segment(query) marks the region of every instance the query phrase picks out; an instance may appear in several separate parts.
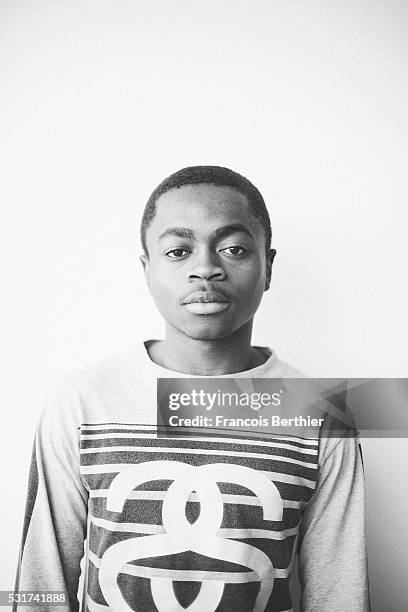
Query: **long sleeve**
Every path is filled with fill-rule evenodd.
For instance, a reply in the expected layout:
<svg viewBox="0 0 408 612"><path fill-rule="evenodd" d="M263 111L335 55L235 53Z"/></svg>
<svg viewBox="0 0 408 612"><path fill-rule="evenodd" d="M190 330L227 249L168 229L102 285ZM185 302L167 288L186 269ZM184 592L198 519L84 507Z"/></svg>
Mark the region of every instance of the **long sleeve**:
<svg viewBox="0 0 408 612"><path fill-rule="evenodd" d="M80 573L80 562L83 555L87 516L87 494L79 475L79 455L78 432L73 415L73 410L69 395L57 393L49 401L43 413L36 433L30 470L27 501L17 573L15 591L62 591L66 594L67 606L54 607L50 604L45 603L38 607L14 604L13 611L20 609L26 612L41 610L45 612L57 609L63 612L76 612L80 609L77 595Z"/></svg>
<svg viewBox="0 0 408 612"><path fill-rule="evenodd" d="M364 500L364 480L362 458L358 438L345 436L339 440L325 440L325 445L329 450L320 468L318 481L314 496L304 513L300 532L299 557L299 576L302 587L302 612L365 612L369 611Z"/></svg>

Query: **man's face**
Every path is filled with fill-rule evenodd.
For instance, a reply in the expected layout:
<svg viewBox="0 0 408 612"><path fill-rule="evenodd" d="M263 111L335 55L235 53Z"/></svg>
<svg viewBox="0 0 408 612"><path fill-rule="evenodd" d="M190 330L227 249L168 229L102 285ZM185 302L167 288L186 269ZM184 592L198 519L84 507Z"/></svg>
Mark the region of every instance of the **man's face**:
<svg viewBox="0 0 408 612"><path fill-rule="evenodd" d="M265 252L265 233L260 223L251 213L246 197L235 189L225 186L198 184L174 189L160 196L157 202L156 214L147 232L146 241L149 257L142 256L147 283L159 311L169 325L188 337L200 340L212 340L228 337L252 320L261 300L263 293L269 286L274 251Z"/></svg>

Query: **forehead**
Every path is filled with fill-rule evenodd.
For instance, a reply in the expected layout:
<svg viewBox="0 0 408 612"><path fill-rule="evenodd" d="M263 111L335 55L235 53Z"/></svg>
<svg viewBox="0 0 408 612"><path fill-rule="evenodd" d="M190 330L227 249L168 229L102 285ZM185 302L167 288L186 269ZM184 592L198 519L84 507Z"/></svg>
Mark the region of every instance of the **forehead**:
<svg viewBox="0 0 408 612"><path fill-rule="evenodd" d="M235 189L228 186L221 186L205 184L183 186L179 188L170 190L159 197L156 204L156 214L149 229L149 238L155 241L161 233L170 227L180 226L193 230L198 237L213 233L218 227L235 223L240 223L246 226L256 239L262 235L263 229L261 225L251 212L251 208L245 195Z"/></svg>

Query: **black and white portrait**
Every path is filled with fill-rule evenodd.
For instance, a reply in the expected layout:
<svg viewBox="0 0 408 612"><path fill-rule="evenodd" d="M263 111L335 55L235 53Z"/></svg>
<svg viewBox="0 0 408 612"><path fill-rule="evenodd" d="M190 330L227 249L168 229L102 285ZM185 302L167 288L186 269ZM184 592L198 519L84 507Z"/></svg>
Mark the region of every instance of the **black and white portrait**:
<svg viewBox="0 0 408 612"><path fill-rule="evenodd" d="M3 290L1 414L3 418L0 592L64 592L66 612L178 611L367 612L405 612L407 605L407 443L405 435L332 438L289 433L276 438L219 428L212 438L203 438L196 425L185 440L157 436L156 379L175 379L167 384L181 397L178 379L217 378L243 392L262 384L258 379L403 379L407 377L407 135L408 5L398 0L294 1L96 1L4 0L0 1L1 178L0 264ZM12 610L52 610L57 600L15 601Z"/></svg>

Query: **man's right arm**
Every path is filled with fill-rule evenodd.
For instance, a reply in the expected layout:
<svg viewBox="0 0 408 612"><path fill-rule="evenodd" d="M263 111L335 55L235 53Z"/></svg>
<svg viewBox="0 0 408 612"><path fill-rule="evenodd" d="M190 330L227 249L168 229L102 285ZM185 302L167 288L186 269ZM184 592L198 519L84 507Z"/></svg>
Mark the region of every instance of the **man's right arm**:
<svg viewBox="0 0 408 612"><path fill-rule="evenodd" d="M87 500L88 494L80 478L79 471L79 448L77 427L66 423L74 423L72 412L73 407L68 393L57 392L49 399L36 432L30 470L28 491L15 588L15 594L22 591L64 592L68 605L57 607L62 612L77 612L79 608L77 593L80 574L80 563L83 553L87 519ZM13 611L33 612L55 610L55 605L45 603L35 606L20 606L14 602Z"/></svg>

